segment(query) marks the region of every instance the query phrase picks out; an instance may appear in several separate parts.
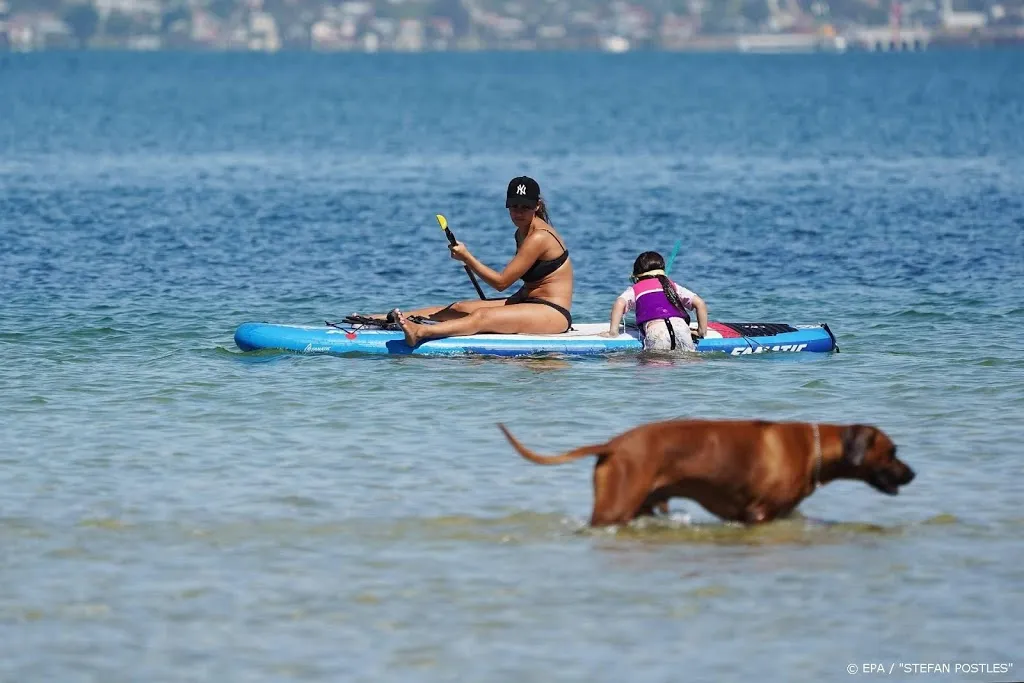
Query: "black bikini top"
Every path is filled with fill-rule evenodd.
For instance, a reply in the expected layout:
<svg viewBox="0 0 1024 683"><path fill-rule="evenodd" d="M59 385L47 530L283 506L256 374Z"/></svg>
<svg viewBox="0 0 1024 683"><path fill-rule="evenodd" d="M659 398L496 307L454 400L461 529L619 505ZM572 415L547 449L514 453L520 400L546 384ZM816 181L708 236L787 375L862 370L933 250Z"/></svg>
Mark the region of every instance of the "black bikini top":
<svg viewBox="0 0 1024 683"><path fill-rule="evenodd" d="M544 260L538 259L527 272L523 274L522 279L525 283L531 284L539 281L553 273L567 261L568 257L568 251L563 244L554 233L549 230L541 228L543 230L550 233L563 248L563 253L554 259ZM517 251L521 243L518 230L515 232Z"/></svg>

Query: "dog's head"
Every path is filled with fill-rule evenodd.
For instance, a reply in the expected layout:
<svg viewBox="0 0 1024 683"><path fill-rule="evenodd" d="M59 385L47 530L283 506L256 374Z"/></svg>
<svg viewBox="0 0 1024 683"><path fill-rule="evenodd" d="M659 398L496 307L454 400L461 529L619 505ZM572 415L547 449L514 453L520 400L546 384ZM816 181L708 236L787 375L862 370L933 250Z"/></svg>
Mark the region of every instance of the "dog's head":
<svg viewBox="0 0 1024 683"><path fill-rule="evenodd" d="M873 426L856 424L845 427L842 432L843 460L852 467L857 476L877 490L888 495L897 495L900 487L908 484L915 478L915 472L906 464L896 457L897 447L883 431Z"/></svg>

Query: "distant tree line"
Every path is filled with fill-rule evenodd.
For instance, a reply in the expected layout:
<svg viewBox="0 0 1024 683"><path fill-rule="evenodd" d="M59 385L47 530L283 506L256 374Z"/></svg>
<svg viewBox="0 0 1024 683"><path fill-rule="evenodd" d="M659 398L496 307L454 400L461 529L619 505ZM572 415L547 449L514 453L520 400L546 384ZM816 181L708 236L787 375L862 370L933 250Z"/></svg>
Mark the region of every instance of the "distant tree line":
<svg viewBox="0 0 1024 683"><path fill-rule="evenodd" d="M153 25L140 26L138 17L116 10L103 19L89 0L7 0L10 12L43 11L56 13L69 26L74 42L79 46L85 46L98 35L122 38L143 32L158 31L165 35L178 32L191 21L191 9L181 0L167 0L161 17ZM404 19L448 18L457 37L465 36L471 31L470 4L494 13L507 13L507 0L425 0L396 3L385 0L374 0L374 14L381 18ZM711 33L751 30L770 19L769 0L705 0L701 17L702 31ZM796 0L801 10L824 21L847 22L865 25L882 25L887 24L893 0ZM584 11L607 18L614 13L612 0L561 0L557 5L545 0L517 0L522 10L517 16L531 23L558 23L572 12ZM336 0L264 0L264 9L280 20L295 22L302 15L317 16L319 9ZM655 18L670 12L681 15L690 13L691 0L629 0L633 4L646 8ZM997 4L1012 12L1019 12L1024 5L1024 0L953 0L954 8L961 11L987 11ZM206 0L206 10L224 21L245 11L243 0ZM917 7L928 4L923 0L900 0L904 6ZM932 7L941 7L943 0L931 0ZM779 6L786 7L788 0L778 0Z"/></svg>

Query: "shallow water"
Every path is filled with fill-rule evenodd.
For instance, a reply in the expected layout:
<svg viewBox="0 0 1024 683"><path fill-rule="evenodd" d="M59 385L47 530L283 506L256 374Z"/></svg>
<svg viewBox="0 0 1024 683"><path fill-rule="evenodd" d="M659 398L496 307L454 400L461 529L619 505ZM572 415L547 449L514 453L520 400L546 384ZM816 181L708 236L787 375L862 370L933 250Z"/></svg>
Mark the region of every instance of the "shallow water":
<svg viewBox="0 0 1024 683"><path fill-rule="evenodd" d="M1019 679L1022 537L1020 444L1024 435L1024 303L1024 62L1019 52L795 57L532 55L327 56L50 54L0 57L0 311L0 675L5 680L505 680L834 679L866 663L1006 664L992 673L888 674L930 680ZM708 301L713 319L830 323L842 353L742 357L563 359L337 358L238 352L231 335L243 320L314 323L348 314L430 304L475 294L461 267L450 259L432 214L445 212L456 235L494 267L515 249L502 198L507 179L523 172L538 178L576 266L575 319L603 321L638 252L686 242L672 274ZM919 476L894 499L852 481L829 485L803 504L800 518L752 530L723 525L689 501L673 501L673 519L615 531L588 531L592 461L543 469L519 459L495 427L502 421L528 445L547 454L605 438L642 422L678 415L875 423L888 431Z"/></svg>

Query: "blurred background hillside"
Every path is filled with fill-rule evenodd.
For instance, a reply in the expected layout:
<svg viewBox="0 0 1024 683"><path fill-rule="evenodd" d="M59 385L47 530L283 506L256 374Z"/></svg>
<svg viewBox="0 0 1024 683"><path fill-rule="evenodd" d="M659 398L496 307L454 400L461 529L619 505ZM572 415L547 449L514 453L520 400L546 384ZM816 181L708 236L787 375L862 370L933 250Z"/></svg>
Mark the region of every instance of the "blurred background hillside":
<svg viewBox="0 0 1024 683"><path fill-rule="evenodd" d="M1024 0L589 0L225 0L0 0L0 50L22 51L83 48L151 50L172 49L272 51L289 50L362 51L511 50L599 50L615 52L638 50L784 51L911 50L1024 42Z"/></svg>

